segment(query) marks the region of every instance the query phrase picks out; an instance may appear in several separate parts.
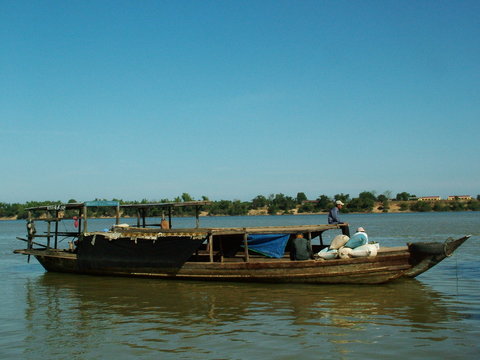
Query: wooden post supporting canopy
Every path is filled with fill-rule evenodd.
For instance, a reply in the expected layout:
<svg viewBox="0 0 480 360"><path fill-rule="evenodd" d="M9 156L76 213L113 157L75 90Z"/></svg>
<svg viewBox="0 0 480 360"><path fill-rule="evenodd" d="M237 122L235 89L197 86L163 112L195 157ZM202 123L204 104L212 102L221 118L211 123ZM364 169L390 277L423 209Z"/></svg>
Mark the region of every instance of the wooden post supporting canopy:
<svg viewBox="0 0 480 360"><path fill-rule="evenodd" d="M196 228L199 228L199 206L195 206L195 210L196 222Z"/></svg>
<svg viewBox="0 0 480 360"><path fill-rule="evenodd" d="M213 235L211 234L209 234L208 239L209 255L209 259L212 264L213 262Z"/></svg>
<svg viewBox="0 0 480 360"><path fill-rule="evenodd" d="M80 235L82 231L82 208L80 208L78 212L78 235L80 238Z"/></svg>
<svg viewBox="0 0 480 360"><path fill-rule="evenodd" d="M49 221L47 224L47 247L45 248L49 249L50 248L51 236L51 224Z"/></svg>
<svg viewBox="0 0 480 360"><path fill-rule="evenodd" d="M59 215L59 211L57 208L55 211L55 231L54 244L54 248L57 249L58 245L58 231ZM50 222L49 223L50 225Z"/></svg>
<svg viewBox="0 0 480 360"><path fill-rule="evenodd" d="M243 240L244 244L245 254L245 261L248 262L249 262L249 258L248 245L248 235L246 231L245 231Z"/></svg>
<svg viewBox="0 0 480 360"><path fill-rule="evenodd" d="M28 239L27 248L30 249L32 248L32 244L34 239L34 232L32 228L30 227L34 226L33 224L32 215L31 211L28 211L28 216L27 229Z"/></svg>
<svg viewBox="0 0 480 360"><path fill-rule="evenodd" d="M116 225L119 225L120 221L120 203L118 203L116 207Z"/></svg>
<svg viewBox="0 0 480 360"><path fill-rule="evenodd" d="M84 205L83 208L84 224L84 232L88 232L88 224L87 219L88 215L87 210L87 206Z"/></svg>

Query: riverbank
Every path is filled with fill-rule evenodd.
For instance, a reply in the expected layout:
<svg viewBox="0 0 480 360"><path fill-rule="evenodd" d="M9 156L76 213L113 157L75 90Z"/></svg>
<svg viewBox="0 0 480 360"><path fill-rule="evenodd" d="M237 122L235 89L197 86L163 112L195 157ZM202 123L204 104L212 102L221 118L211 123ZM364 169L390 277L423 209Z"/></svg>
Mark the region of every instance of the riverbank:
<svg viewBox="0 0 480 360"><path fill-rule="evenodd" d="M386 210L381 202L376 202L371 211L360 212L356 211L348 212L342 211L343 214L372 214L389 213L394 214L418 212L451 212L480 211L480 203L477 199L470 202L462 201L449 201L445 200L436 202L398 201L390 201ZM325 215L329 213L325 211L313 212L299 212L300 205L287 211L279 211L274 214L270 214L268 206L257 209L249 209L246 213L233 215L214 213L207 211L201 211L199 216L206 217L229 216L244 215L248 216L283 215ZM0 221L7 221L18 220L17 216L0 217ZM112 218L115 216L94 216L93 214L92 218ZM135 216L121 215L124 218L135 218ZM192 215L177 215L178 217L191 216ZM417 205L426 205L421 207Z"/></svg>
<svg viewBox="0 0 480 360"><path fill-rule="evenodd" d="M327 215L329 212L298 212L298 209L293 209L289 212L279 212L273 215L268 213L268 209L250 209L246 215L249 216L263 216L270 215L274 216L289 215L296 215L300 216L305 215ZM401 211L399 207L394 208L396 209L390 209L386 211L376 208L369 212L362 212L362 214L375 213L408 213L413 211L409 210ZM211 215L208 211L204 211L200 213L200 217L208 217L231 216L229 215ZM0 217L0 221L7 221L22 220L15 217ZM113 216L104 216L95 218L101 219L105 219L114 218ZM123 218L135 218L132 216L120 216ZM360 212L350 212L349 214L359 214Z"/></svg>
<svg viewBox="0 0 480 360"><path fill-rule="evenodd" d="M388 209L384 209L381 202L376 202L372 210L368 212L349 212L350 214L361 213L407 213L412 212L410 209L402 210L400 204L397 202L391 202ZM299 212L299 207L292 209L285 213L281 211L274 215L281 215L285 214L294 215L323 215L329 213L324 211L320 212ZM263 215L269 215L267 207L260 209L253 209L249 210L247 214L248 216Z"/></svg>

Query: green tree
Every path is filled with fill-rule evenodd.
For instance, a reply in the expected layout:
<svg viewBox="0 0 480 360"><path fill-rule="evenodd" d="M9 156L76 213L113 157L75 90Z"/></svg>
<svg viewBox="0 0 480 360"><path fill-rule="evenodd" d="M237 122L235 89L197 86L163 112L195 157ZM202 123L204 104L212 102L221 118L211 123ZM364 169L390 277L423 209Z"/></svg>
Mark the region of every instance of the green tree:
<svg viewBox="0 0 480 360"><path fill-rule="evenodd" d="M225 215L228 213L229 209L231 206L231 201L225 200L219 200L221 201L216 201L212 202L208 207L207 205L207 209L211 215Z"/></svg>
<svg viewBox="0 0 480 360"><path fill-rule="evenodd" d="M467 209L470 210L475 211L479 211L480 209L480 201L476 200L472 200L467 203Z"/></svg>
<svg viewBox="0 0 480 360"><path fill-rule="evenodd" d="M371 192L365 191L361 193L360 193L358 198L355 198L351 200L347 205L346 203L346 209L343 211L347 211L349 212L353 211L358 212L367 212L372 211L373 208L376 200L376 196Z"/></svg>
<svg viewBox="0 0 480 360"><path fill-rule="evenodd" d="M306 202L308 203L304 203L299 207L298 212L301 213L307 213L314 212L315 210L315 204L310 202Z"/></svg>
<svg viewBox="0 0 480 360"><path fill-rule="evenodd" d="M401 202L399 206L401 211L405 211L409 210L409 204L405 202Z"/></svg>
<svg viewBox="0 0 480 360"><path fill-rule="evenodd" d="M324 195L320 195L317 199L317 204L316 202L315 208L319 211L326 211L331 207L333 207L333 203L331 199L328 196Z"/></svg>
<svg viewBox="0 0 480 360"><path fill-rule="evenodd" d="M348 203L350 196L351 195L347 194L340 193L335 195L334 198L335 201L339 200L346 204L347 203Z"/></svg>
<svg viewBox="0 0 480 360"><path fill-rule="evenodd" d="M438 201L433 204L432 210L437 212L448 211L450 210L449 206L446 205L442 202Z"/></svg>
<svg viewBox="0 0 480 360"><path fill-rule="evenodd" d="M262 208L268 205L269 201L268 200L265 196L261 195L259 195L252 199L251 206L251 208L254 209Z"/></svg>
<svg viewBox="0 0 480 360"><path fill-rule="evenodd" d="M410 208L412 211L425 212L432 211L432 205L427 201L415 201L415 202L411 204Z"/></svg>
<svg viewBox="0 0 480 360"><path fill-rule="evenodd" d="M382 203L387 200L389 199L383 194L382 194L377 197L377 201L382 202Z"/></svg>
<svg viewBox="0 0 480 360"><path fill-rule="evenodd" d="M289 196L285 196L284 194L280 193L281 194L276 194L272 197L271 195L270 198L270 205L269 205L272 209L276 209L280 210L287 211L296 207L296 202L293 198Z"/></svg>
<svg viewBox="0 0 480 360"><path fill-rule="evenodd" d="M449 204L450 210L455 211L460 211L465 209L464 204L460 201L450 201Z"/></svg>
<svg viewBox="0 0 480 360"><path fill-rule="evenodd" d="M361 199L365 201L370 201L374 202L376 201L376 197L374 192L372 192L364 191L359 194L359 199Z"/></svg>
<svg viewBox="0 0 480 360"><path fill-rule="evenodd" d="M403 193L397 193L396 198L397 201L405 201L410 200L408 199L412 196L410 194L406 192L401 192Z"/></svg>
<svg viewBox="0 0 480 360"><path fill-rule="evenodd" d="M183 202L187 202L194 201L193 197L189 196L191 195L187 193L183 193L181 196Z"/></svg>
<svg viewBox="0 0 480 360"><path fill-rule="evenodd" d="M279 210L278 207L274 204L270 204L268 207L268 213L271 215L276 215Z"/></svg>
<svg viewBox="0 0 480 360"><path fill-rule="evenodd" d="M239 200L234 200L231 204L231 206L229 210L228 215L245 215L248 213L248 209L249 205L247 202L242 202Z"/></svg>
<svg viewBox="0 0 480 360"><path fill-rule="evenodd" d="M298 192L296 198L297 205L298 204L302 204L304 201L308 200L308 199L304 192Z"/></svg>

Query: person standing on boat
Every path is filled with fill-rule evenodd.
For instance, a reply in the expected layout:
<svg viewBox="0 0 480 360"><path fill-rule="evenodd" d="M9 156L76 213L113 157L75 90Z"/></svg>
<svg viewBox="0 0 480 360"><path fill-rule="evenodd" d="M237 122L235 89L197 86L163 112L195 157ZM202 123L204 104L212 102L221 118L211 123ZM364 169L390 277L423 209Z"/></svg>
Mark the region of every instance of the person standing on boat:
<svg viewBox="0 0 480 360"><path fill-rule="evenodd" d="M334 207L329 211L328 218L328 224L338 224L345 225L342 229L342 233L345 235L350 236L348 225L348 223L342 222L339 217L339 213L342 208L344 205L343 201L337 200L335 203L335 207Z"/></svg>

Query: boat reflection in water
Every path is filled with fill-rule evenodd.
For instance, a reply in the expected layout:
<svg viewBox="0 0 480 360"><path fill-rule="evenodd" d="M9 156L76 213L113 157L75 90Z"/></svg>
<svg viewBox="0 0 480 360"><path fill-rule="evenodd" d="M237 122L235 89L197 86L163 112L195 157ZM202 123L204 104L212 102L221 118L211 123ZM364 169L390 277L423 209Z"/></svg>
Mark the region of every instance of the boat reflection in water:
<svg viewBox="0 0 480 360"><path fill-rule="evenodd" d="M113 319L121 323L155 323L168 322L174 319L177 324L189 325L209 319L221 322L243 321L250 316L268 316L277 315L296 324L347 326L353 326L359 322L378 322L385 317L394 318L405 324L422 327L451 320L460 316L442 303L446 300L442 295L416 280L406 280L380 286L364 286L348 285L316 286L297 284L290 285L272 284L175 281L158 281L147 279L140 280L127 278L82 276L65 274L45 273L37 280L30 280L27 286L27 319L34 320L39 317L49 321L48 326L55 322L77 321L89 328L98 326L98 321L108 321Z"/></svg>
<svg viewBox="0 0 480 360"><path fill-rule="evenodd" d="M196 355L219 358L228 351L254 356L262 352L280 351L287 353L300 343L311 349L306 351L312 357L320 348L341 353L353 352L381 341L378 336L389 337L388 343L408 347L412 341L412 334L420 340L444 331L446 324L462 319L463 315L453 310L448 298L416 280L399 281L381 286L334 285L326 286L217 282L169 281L46 273L38 278L27 280L25 318L28 335L23 345L26 354L36 358L62 352L68 347L81 358L109 357L124 358L139 356L137 350L160 355L187 355L191 358Z"/></svg>

